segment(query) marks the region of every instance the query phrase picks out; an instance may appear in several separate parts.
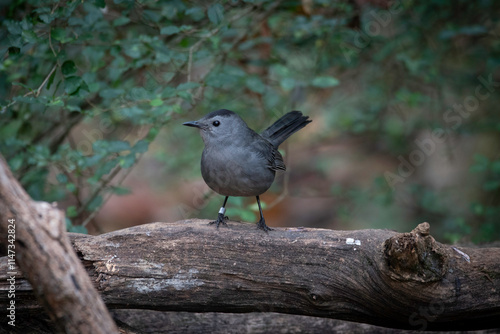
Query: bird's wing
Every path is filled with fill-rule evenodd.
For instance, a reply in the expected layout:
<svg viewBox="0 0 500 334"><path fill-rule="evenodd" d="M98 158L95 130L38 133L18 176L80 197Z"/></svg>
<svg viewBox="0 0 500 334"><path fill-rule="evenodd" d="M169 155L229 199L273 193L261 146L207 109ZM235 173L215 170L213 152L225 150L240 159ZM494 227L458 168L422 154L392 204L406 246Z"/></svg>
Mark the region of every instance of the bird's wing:
<svg viewBox="0 0 500 334"><path fill-rule="evenodd" d="M253 147L257 149L258 154L262 159L266 161L268 168L275 171L282 170L280 171L285 171L286 169L281 153L275 148L271 142L259 136L254 141L255 146Z"/></svg>
<svg viewBox="0 0 500 334"><path fill-rule="evenodd" d="M274 162L274 167L270 169L272 169L276 171L280 170L285 171L286 169L286 167L284 163L283 158L281 154L278 150L279 149L275 149L273 150Z"/></svg>

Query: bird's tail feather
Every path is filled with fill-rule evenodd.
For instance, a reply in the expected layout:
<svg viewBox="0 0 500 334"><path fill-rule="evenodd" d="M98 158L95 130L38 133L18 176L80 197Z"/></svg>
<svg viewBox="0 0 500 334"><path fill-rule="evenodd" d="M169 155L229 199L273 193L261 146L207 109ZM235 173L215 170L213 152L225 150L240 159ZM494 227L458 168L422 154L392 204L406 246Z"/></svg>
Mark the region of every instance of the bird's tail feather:
<svg viewBox="0 0 500 334"><path fill-rule="evenodd" d="M301 112L297 111L291 111L283 116L261 133L261 136L265 138L271 142L276 148L289 137L294 133L301 129L311 122L308 116L304 116Z"/></svg>

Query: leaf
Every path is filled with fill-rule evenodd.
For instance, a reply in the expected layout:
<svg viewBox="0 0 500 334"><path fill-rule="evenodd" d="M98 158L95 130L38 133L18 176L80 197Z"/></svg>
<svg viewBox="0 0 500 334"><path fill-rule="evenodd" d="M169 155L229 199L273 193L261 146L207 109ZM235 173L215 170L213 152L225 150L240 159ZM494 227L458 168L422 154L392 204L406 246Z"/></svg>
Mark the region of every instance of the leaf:
<svg viewBox="0 0 500 334"><path fill-rule="evenodd" d="M16 155L8 161L10 167L12 171L17 171L23 164L23 157L20 155Z"/></svg>
<svg viewBox="0 0 500 334"><path fill-rule="evenodd" d="M470 167L470 171L473 172L483 172L487 170L489 165L489 160L486 156L478 154L474 154L474 159L476 163L472 166Z"/></svg>
<svg viewBox="0 0 500 334"><path fill-rule="evenodd" d="M122 195L126 195L131 193L131 190L128 188L116 186L112 186L114 187L111 187L112 192L117 195L121 196Z"/></svg>
<svg viewBox="0 0 500 334"><path fill-rule="evenodd" d="M217 3L210 6L207 12L208 17L211 23L218 25L223 20L224 14L224 8L221 4Z"/></svg>
<svg viewBox="0 0 500 334"><path fill-rule="evenodd" d="M194 7L185 11L185 14L189 16L195 21L199 21L204 18L205 14L202 8L200 7Z"/></svg>
<svg viewBox="0 0 500 334"><path fill-rule="evenodd" d="M200 87L200 84L196 82L187 82L179 84L176 88L177 91L182 90L186 90Z"/></svg>
<svg viewBox="0 0 500 334"><path fill-rule="evenodd" d="M491 163L491 170L495 173L500 174L500 160L496 160Z"/></svg>
<svg viewBox="0 0 500 334"><path fill-rule="evenodd" d="M47 85L47 89L51 89L50 88L53 82L57 71L53 71L53 72L49 78Z"/></svg>
<svg viewBox="0 0 500 334"><path fill-rule="evenodd" d="M244 51L249 49L255 46L255 45L258 41L255 39L250 39L240 44L238 48L239 50Z"/></svg>
<svg viewBox="0 0 500 334"><path fill-rule="evenodd" d="M148 150L149 142L145 140L139 140L134 146L131 151L135 153L143 153L147 151Z"/></svg>
<svg viewBox="0 0 500 334"><path fill-rule="evenodd" d="M19 82L12 82L12 85L16 86L20 86L27 89L31 91L33 91L30 87L23 83Z"/></svg>
<svg viewBox="0 0 500 334"><path fill-rule="evenodd" d="M103 199L101 195L98 195L90 202L87 208L90 211L95 211L102 205L103 201Z"/></svg>
<svg viewBox="0 0 500 334"><path fill-rule="evenodd" d="M65 92L70 95L72 95L76 93L80 87L80 86L82 83L82 78L78 76L69 76L71 77L67 77L64 82L65 86Z"/></svg>
<svg viewBox="0 0 500 334"><path fill-rule="evenodd" d="M36 43L38 42L36 33L34 31L30 30L24 30L22 33L22 37L25 42L28 43Z"/></svg>
<svg viewBox="0 0 500 334"><path fill-rule="evenodd" d="M150 103L151 106L155 107L163 105L163 100L158 98L157 99L151 100Z"/></svg>
<svg viewBox="0 0 500 334"><path fill-rule="evenodd" d="M164 88L161 94L162 97L167 98L175 96L176 90L175 88L168 86Z"/></svg>
<svg viewBox="0 0 500 334"><path fill-rule="evenodd" d="M62 173L60 173L56 175L56 179L61 183L65 183L68 182L68 179L66 175Z"/></svg>
<svg viewBox="0 0 500 334"><path fill-rule="evenodd" d="M119 88L115 89L111 88L107 88L109 89L104 89L99 91L99 94L102 98L113 99L119 96L125 92L124 90Z"/></svg>
<svg viewBox="0 0 500 334"><path fill-rule="evenodd" d="M333 77L327 76L319 76L321 77L316 77L312 82L312 86L323 88L333 87L339 85L339 80Z"/></svg>
<svg viewBox="0 0 500 334"><path fill-rule="evenodd" d="M123 157L120 157L119 165L123 168L126 169L131 167L135 163L136 159L135 153L131 153Z"/></svg>
<svg viewBox="0 0 500 334"><path fill-rule="evenodd" d="M179 113L179 114L184 112L184 111L180 104L176 104L172 106L172 108L173 112L178 113Z"/></svg>
<svg viewBox="0 0 500 334"><path fill-rule="evenodd" d="M61 41L65 39L66 35L66 30L62 28L54 28L52 29L51 30L51 38L57 41Z"/></svg>
<svg viewBox="0 0 500 334"><path fill-rule="evenodd" d="M181 91L177 93L178 96L187 101L191 102L192 100L192 94L186 91Z"/></svg>
<svg viewBox="0 0 500 334"><path fill-rule="evenodd" d="M113 21L113 26L118 27L116 26L121 26L129 23L130 21L130 19L126 17L123 16L118 18Z"/></svg>
<svg viewBox="0 0 500 334"><path fill-rule="evenodd" d="M157 23L161 20L162 16L160 14L153 10L144 9L141 14L146 22L150 22L151 21Z"/></svg>
<svg viewBox="0 0 500 334"><path fill-rule="evenodd" d="M115 153L124 151L132 149L131 148L129 142L125 141L117 140L113 141L109 141L107 151L111 153Z"/></svg>
<svg viewBox="0 0 500 334"><path fill-rule="evenodd" d="M491 191L496 190L500 188L500 180L487 180L483 185L483 189L486 191Z"/></svg>
<svg viewBox="0 0 500 334"><path fill-rule="evenodd" d="M81 107L77 105L68 104L67 106L66 104L66 108L68 111L72 111L81 112ZM63 104L64 106L64 103Z"/></svg>
<svg viewBox="0 0 500 334"><path fill-rule="evenodd" d="M149 131L147 137L146 137L148 142L152 142L155 139L159 132L159 128L155 127L152 127Z"/></svg>
<svg viewBox="0 0 500 334"><path fill-rule="evenodd" d="M136 101L150 99L150 97L151 97L149 93L145 88L141 87L134 87L129 90L129 95L132 100Z"/></svg>
<svg viewBox="0 0 500 334"><path fill-rule="evenodd" d="M77 211L76 206L72 205L68 207L67 206L66 212L66 216L70 218L76 217L77 215Z"/></svg>
<svg viewBox="0 0 500 334"><path fill-rule="evenodd" d="M247 78L246 83L247 88L254 92L262 94L264 93L266 89L266 85L262 82L260 78L256 76L255 76Z"/></svg>
<svg viewBox="0 0 500 334"><path fill-rule="evenodd" d="M50 23L54 20L54 16L49 13L45 14L41 14L39 17L39 19L45 23L45 24L49 24Z"/></svg>
<svg viewBox="0 0 500 334"><path fill-rule="evenodd" d="M100 161L105 155L102 153L98 153L100 154L95 154L91 156L86 157L85 165L86 167L90 167L94 165ZM94 150L96 150L94 145L93 144Z"/></svg>
<svg viewBox="0 0 500 334"><path fill-rule="evenodd" d="M64 62L61 67L61 70L64 76L68 76L76 72L76 67L75 63L72 60L68 60Z"/></svg>
<svg viewBox="0 0 500 334"><path fill-rule="evenodd" d="M75 184L73 183L67 183L66 186L66 188L69 192L74 193L75 193L76 189L77 189Z"/></svg>
<svg viewBox="0 0 500 334"><path fill-rule="evenodd" d="M95 0L93 1L96 6L100 8L104 8L106 7L105 0Z"/></svg>
<svg viewBox="0 0 500 334"><path fill-rule="evenodd" d="M176 26L165 26L160 29L160 34L163 35L171 35L176 34L180 32L180 29Z"/></svg>
<svg viewBox="0 0 500 334"><path fill-rule="evenodd" d="M291 78L285 78L281 80L280 79L280 84L281 88L285 91L289 91L295 88L296 83L295 79Z"/></svg>
<svg viewBox="0 0 500 334"><path fill-rule="evenodd" d="M88 234L88 231L85 226L79 225L73 225L71 223L69 227L67 227L68 232L84 234Z"/></svg>
<svg viewBox="0 0 500 334"><path fill-rule="evenodd" d="M143 116L145 112L144 110L136 106L133 106L129 108L122 108L120 112L121 114L124 118L133 119L139 118Z"/></svg>
<svg viewBox="0 0 500 334"><path fill-rule="evenodd" d="M140 44L134 44L132 45L128 45L124 47L124 51L128 56L132 58L137 59L141 57L144 49L142 45Z"/></svg>

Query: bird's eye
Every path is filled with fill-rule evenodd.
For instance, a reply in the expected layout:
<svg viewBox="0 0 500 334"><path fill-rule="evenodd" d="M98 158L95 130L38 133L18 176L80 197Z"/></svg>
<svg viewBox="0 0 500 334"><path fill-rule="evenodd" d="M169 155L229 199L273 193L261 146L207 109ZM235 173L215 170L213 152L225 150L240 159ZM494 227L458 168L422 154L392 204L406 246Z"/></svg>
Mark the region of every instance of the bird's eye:
<svg viewBox="0 0 500 334"><path fill-rule="evenodd" d="M220 125L220 121L217 120L212 123L215 127L218 127Z"/></svg>

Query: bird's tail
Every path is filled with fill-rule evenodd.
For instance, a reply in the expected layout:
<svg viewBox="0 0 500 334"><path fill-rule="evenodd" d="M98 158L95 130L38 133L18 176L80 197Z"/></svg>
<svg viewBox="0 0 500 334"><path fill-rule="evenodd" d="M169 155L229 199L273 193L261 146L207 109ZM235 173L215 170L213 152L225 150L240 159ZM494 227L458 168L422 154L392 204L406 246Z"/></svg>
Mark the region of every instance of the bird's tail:
<svg viewBox="0 0 500 334"><path fill-rule="evenodd" d="M271 142L276 148L289 137L294 133L301 129L311 122L308 116L304 116L301 112L297 111L291 111L283 116L261 133L261 136L265 138Z"/></svg>

